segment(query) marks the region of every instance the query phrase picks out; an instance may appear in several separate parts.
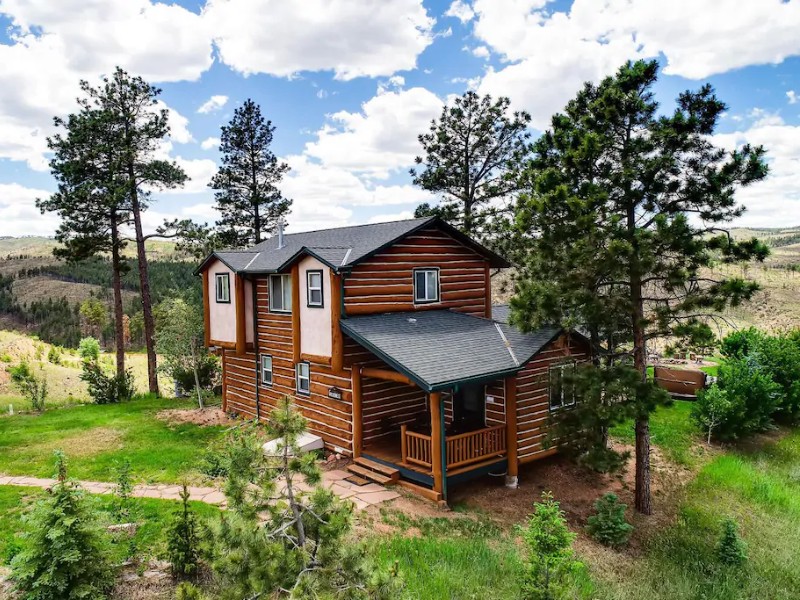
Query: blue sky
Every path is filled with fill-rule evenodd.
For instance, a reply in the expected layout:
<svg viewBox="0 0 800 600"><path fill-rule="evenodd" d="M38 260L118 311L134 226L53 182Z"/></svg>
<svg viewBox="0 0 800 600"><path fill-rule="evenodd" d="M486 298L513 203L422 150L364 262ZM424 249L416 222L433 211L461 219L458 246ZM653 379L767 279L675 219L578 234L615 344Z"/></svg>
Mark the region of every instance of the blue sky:
<svg viewBox="0 0 800 600"><path fill-rule="evenodd" d="M283 189L295 202L289 228L297 230L404 217L429 196L411 185L408 170L418 149L416 138L450 98L468 89L510 97L515 107L530 111L537 132L586 80L599 80L629 58L658 58L664 69L656 94L666 109L680 91L711 81L729 108L715 141L729 149L746 142L765 144L774 170L767 181L740 194L749 210L739 224L761 226L800 225L800 17L800 0L711 1L595 0L556 1L538 0L303 0L185 0L178 3L129 0L0 0L0 161L0 235L52 234L58 219L37 214L33 201L52 190L44 138L52 132L52 117L73 111L79 79L95 80L118 64L162 87L162 100L170 110L173 134L161 151L181 164L193 179L184 191L156 194L147 219L149 228L174 215L213 221L212 197L205 185L216 168L218 130L245 98L253 98L277 127L273 150L293 167Z"/></svg>

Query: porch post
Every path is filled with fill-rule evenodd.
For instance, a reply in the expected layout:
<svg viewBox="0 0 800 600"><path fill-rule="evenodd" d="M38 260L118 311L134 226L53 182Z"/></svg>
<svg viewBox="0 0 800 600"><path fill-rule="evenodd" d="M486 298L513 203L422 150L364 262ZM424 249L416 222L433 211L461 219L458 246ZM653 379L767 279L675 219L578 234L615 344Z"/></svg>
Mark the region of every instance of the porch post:
<svg viewBox="0 0 800 600"><path fill-rule="evenodd" d="M506 486L515 489L518 487L518 454L517 407L517 387L516 374L505 379L506 438L507 458L507 465Z"/></svg>
<svg viewBox="0 0 800 600"><path fill-rule="evenodd" d="M443 442L442 429L441 392L431 392L429 396L431 419L431 457L433 477L433 489L444 497L444 479L445 473L444 458L442 450Z"/></svg>
<svg viewBox="0 0 800 600"><path fill-rule="evenodd" d="M363 426L362 401L361 368L360 364L353 364L351 370L352 413L352 450L354 459L361 456L362 448Z"/></svg>

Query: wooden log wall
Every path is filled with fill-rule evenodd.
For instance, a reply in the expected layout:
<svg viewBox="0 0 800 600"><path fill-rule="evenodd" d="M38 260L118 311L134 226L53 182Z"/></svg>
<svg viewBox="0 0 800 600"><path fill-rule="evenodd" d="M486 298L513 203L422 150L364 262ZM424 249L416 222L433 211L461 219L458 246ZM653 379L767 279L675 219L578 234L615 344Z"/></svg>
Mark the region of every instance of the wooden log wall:
<svg viewBox="0 0 800 600"><path fill-rule="evenodd" d="M521 464L555 452L553 448L546 450L541 446L548 429L550 416L549 403L549 368L568 359L581 362L589 359L589 348L584 339L575 336L569 337L564 334L543 348L517 375L517 424L518 456Z"/></svg>
<svg viewBox="0 0 800 600"><path fill-rule="evenodd" d="M344 290L346 314L351 315L410 310L451 309L479 316L491 314L490 289L487 289L487 264L485 259L444 232L431 228L409 236L354 268L352 272L345 280ZM413 269L422 267L436 267L440 269L440 302L415 305L413 301Z"/></svg>
<svg viewBox="0 0 800 600"><path fill-rule="evenodd" d="M383 436L397 435L402 424L412 425L419 414L425 414L428 409L427 397L425 392L417 386L382 380L365 376L362 381L363 415L363 437L365 446L379 439Z"/></svg>
<svg viewBox="0 0 800 600"><path fill-rule="evenodd" d="M486 426L492 426L506 423L505 408L505 389L504 380L498 380L486 385L485 394L494 398L494 403L486 402Z"/></svg>

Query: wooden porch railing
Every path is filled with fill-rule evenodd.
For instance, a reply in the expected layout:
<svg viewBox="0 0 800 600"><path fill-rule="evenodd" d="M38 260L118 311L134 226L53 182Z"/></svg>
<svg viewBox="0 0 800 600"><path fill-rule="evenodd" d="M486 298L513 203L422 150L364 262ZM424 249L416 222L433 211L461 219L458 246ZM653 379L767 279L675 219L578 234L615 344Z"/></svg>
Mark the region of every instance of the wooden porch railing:
<svg viewBox="0 0 800 600"><path fill-rule="evenodd" d="M500 425L445 438L446 453L446 465L448 470L461 468L495 456L503 456L506 451L506 425ZM431 436L409 431L405 425L401 425L401 453L403 462L432 468Z"/></svg>

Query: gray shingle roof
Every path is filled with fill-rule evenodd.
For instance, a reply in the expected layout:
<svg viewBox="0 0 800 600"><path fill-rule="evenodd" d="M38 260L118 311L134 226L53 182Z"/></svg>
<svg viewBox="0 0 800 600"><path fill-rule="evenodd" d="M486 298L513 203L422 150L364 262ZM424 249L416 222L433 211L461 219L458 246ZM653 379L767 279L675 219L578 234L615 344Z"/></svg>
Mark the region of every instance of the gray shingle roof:
<svg viewBox="0 0 800 600"><path fill-rule="evenodd" d="M298 256L305 253L315 256L336 269L349 267L390 245L395 241L426 226L436 224L489 258L491 265L497 267L509 266L505 260L471 240L434 216L415 219L328 229L284 235L284 246L278 249L278 238L275 236L244 251L222 251L216 252L203 261L198 271L213 257L217 257L235 271L250 273L273 273L284 269Z"/></svg>
<svg viewBox="0 0 800 600"><path fill-rule="evenodd" d="M421 311L389 313L345 318L340 321L343 331L400 372L405 374L424 389L431 391L446 389L456 383L468 380L488 380L515 372L559 333L560 327L544 328L526 335L496 321L445 310Z"/></svg>

